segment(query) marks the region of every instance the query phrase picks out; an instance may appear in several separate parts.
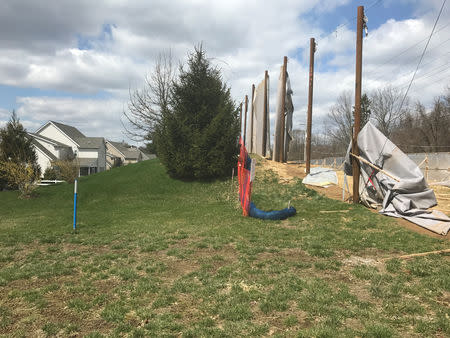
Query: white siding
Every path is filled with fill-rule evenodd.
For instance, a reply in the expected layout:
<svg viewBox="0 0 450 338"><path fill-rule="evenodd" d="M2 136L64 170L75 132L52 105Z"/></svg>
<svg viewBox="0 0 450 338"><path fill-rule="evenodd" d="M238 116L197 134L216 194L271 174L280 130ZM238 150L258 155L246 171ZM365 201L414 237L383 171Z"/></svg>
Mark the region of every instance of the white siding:
<svg viewBox="0 0 450 338"><path fill-rule="evenodd" d="M82 158L97 158L99 157L99 153L97 150L93 149L79 149L77 157Z"/></svg>
<svg viewBox="0 0 450 338"><path fill-rule="evenodd" d="M50 139L54 140L72 147L73 151L77 150L77 144L76 144L68 137L58 129L52 124L48 123L44 129L40 130L38 134L42 135Z"/></svg>
<svg viewBox="0 0 450 338"><path fill-rule="evenodd" d="M41 150L36 147L34 147L37 157L37 162L41 169L41 176L42 178L44 173L46 169L46 168L51 167L51 164L49 159Z"/></svg>

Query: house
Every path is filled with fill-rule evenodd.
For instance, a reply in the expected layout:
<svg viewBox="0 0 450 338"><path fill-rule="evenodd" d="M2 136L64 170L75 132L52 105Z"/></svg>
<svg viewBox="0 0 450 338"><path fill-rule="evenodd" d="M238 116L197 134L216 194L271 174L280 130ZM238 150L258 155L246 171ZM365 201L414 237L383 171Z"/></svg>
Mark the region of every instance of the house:
<svg viewBox="0 0 450 338"><path fill-rule="evenodd" d="M99 172L106 170L106 145L104 137L87 137L74 127L53 121L49 121L38 129L35 133L28 133L33 139L32 143L35 148L41 170L43 174L47 168L51 167L51 161L62 159L74 158L80 168L79 176L84 176Z"/></svg>
<svg viewBox="0 0 450 338"><path fill-rule="evenodd" d="M123 142L116 142L108 140L106 142L106 153L107 151L106 160L106 166L108 170L114 166L119 164L126 165L132 163L136 163L145 160L149 159L150 157L135 146L131 146L122 141Z"/></svg>

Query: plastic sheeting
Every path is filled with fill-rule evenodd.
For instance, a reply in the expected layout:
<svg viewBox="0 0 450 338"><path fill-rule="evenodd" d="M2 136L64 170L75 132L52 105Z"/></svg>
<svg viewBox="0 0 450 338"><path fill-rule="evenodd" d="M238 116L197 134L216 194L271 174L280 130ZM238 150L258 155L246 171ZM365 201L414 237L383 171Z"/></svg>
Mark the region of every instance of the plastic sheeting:
<svg viewBox="0 0 450 338"><path fill-rule="evenodd" d="M329 168L317 167L313 167L315 168L310 168L310 173L302 181L303 184L316 186L325 187L335 184L336 185L338 184L338 180L337 175L335 171Z"/></svg>
<svg viewBox="0 0 450 338"><path fill-rule="evenodd" d="M285 121L285 125L284 140L281 142L284 142L284 159L287 160L287 156L289 149L289 145L293 138L292 130L293 124L292 126L293 113L294 109L292 100L292 96L293 92L291 88L289 76L286 71L286 87L285 108L284 115ZM282 75L283 67L281 67L279 79L278 83L276 113L275 134L274 138L273 159L279 158L277 153L278 149L277 144L278 135L283 133L280 119L279 118L282 108L282 89L283 85L282 80Z"/></svg>
<svg viewBox="0 0 450 338"><path fill-rule="evenodd" d="M269 104L269 83L267 83L267 114L264 118L264 112L265 108L264 103L264 95L265 79L256 86L253 102L253 111L250 115L247 133L246 146L250 153L255 153L261 156L270 156L270 123L268 110ZM264 119L266 124L266 131L264 134ZM264 150L264 140L266 141Z"/></svg>
<svg viewBox="0 0 450 338"><path fill-rule="evenodd" d="M435 210L431 211L425 210L437 204L436 198L432 189L430 189L421 171L416 164L372 124L368 122L358 135L358 145L360 156L399 180L399 182L363 163L360 163L361 172L359 192L362 203L370 207L381 207L380 213L390 216L404 218L427 229L442 235L446 235L450 229L450 218L443 213ZM355 158L350 158L351 143L344 163L344 170L347 175L352 175L352 162Z"/></svg>

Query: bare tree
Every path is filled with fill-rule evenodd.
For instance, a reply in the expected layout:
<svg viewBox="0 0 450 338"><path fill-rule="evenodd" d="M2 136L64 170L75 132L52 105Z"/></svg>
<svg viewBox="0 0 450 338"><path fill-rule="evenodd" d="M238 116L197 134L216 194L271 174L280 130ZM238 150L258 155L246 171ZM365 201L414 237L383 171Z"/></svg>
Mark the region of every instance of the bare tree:
<svg viewBox="0 0 450 338"><path fill-rule="evenodd" d="M327 120L328 128L328 136L331 141L334 145L336 150L345 151L350 143L352 135L352 93L349 91L343 91L339 96L335 105L331 109L328 115L328 122Z"/></svg>
<svg viewBox="0 0 450 338"><path fill-rule="evenodd" d="M163 112L169 110L171 90L175 74L175 68L173 67L172 56L170 52L164 52L159 54L154 68L150 75L146 75L144 87L133 91L130 88L128 107L123 113L128 125L122 123L126 133L130 138L137 141L152 140L152 134L159 123Z"/></svg>
<svg viewBox="0 0 450 338"><path fill-rule="evenodd" d="M408 110L408 99L404 100L403 106L401 107L403 95L399 90L389 86L385 88L374 91L371 95L370 102L371 100L371 116L375 121L378 128L383 134L389 137L394 129Z"/></svg>

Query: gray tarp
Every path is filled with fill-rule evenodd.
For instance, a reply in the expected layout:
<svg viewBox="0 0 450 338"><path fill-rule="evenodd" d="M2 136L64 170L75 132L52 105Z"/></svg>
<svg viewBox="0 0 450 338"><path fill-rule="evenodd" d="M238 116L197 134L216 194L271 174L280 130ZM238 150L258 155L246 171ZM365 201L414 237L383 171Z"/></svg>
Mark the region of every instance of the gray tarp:
<svg viewBox="0 0 450 338"><path fill-rule="evenodd" d="M404 218L438 234L446 235L450 229L450 218L441 212L435 210L431 211L425 210L438 204L434 193L429 187L421 171L416 164L372 124L368 122L358 135L358 145L360 156L384 171L400 180L399 182L374 169L366 164L360 162L361 170L360 185L359 190L362 203L370 207L381 207L380 213L390 216ZM352 175L351 161L356 159L350 157L350 144L345 161L344 170L347 175Z"/></svg>
<svg viewBox="0 0 450 338"><path fill-rule="evenodd" d="M265 154L266 156L270 156L270 127L269 112L266 116L266 133L264 136L264 94L265 80L262 80L256 88L253 103L253 113L250 118L246 141L246 147L250 153L255 153L262 156ZM269 104L269 83L267 83L267 107ZM264 145L264 138L266 140L266 144L265 153L263 147ZM268 106L266 111L268 112Z"/></svg>

